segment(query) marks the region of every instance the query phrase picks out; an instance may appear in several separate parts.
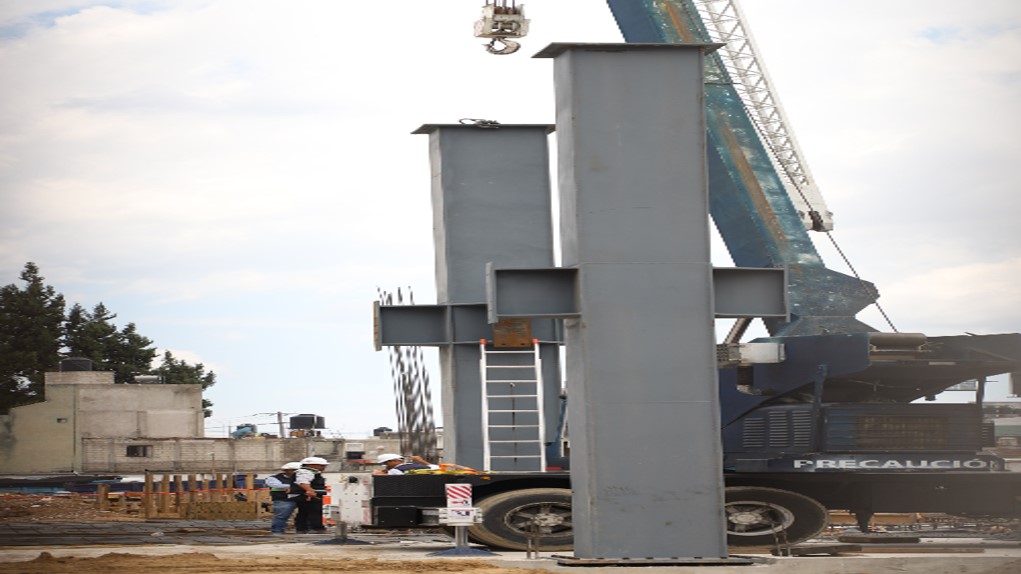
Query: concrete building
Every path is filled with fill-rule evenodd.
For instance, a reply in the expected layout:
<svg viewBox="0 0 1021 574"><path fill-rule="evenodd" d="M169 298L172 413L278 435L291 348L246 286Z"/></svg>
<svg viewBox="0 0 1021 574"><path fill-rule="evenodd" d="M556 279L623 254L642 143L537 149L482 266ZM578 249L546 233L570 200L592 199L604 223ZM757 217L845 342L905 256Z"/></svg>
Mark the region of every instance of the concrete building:
<svg viewBox="0 0 1021 574"><path fill-rule="evenodd" d="M8 415L0 416L0 472L11 474L25 474L87 472L85 442L96 439L141 439L202 438L204 429L204 417L201 404L202 390L200 385L114 384L113 372L84 370L45 373L45 402L13 408ZM145 451L125 444L120 455L131 458Z"/></svg>
<svg viewBox="0 0 1021 574"><path fill-rule="evenodd" d="M137 474L145 471L182 473L263 472L276 470L284 463L315 455L330 460L329 471L363 470L366 462L385 452L400 452L400 434L388 432L362 440L330 439L312 436L296 438L205 438L201 385L115 384L113 373L87 370L45 373L45 402L13 408L9 415L0 415L0 475Z"/></svg>

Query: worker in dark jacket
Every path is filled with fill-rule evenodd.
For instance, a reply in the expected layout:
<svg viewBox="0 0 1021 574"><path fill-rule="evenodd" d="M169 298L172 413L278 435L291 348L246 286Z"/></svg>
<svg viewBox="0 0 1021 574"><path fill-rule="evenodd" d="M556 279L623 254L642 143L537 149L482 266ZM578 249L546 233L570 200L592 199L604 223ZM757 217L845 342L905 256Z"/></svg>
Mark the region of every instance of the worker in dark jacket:
<svg viewBox="0 0 1021 574"><path fill-rule="evenodd" d="M270 490L274 516L271 525L271 532L275 534L284 534L287 524L297 507L297 494L291 494L291 487L294 481L296 470L302 466L300 462L290 462L281 467L282 472L265 478L265 484Z"/></svg>
<svg viewBox="0 0 1021 574"><path fill-rule="evenodd" d="M325 478L322 474L329 462L319 457L307 457L301 461L301 467L296 472L294 482L291 487L291 493L296 495L297 507L297 514L295 520L295 529L297 533L323 533L327 531L323 522L323 496L327 493Z"/></svg>
<svg viewBox="0 0 1021 574"><path fill-rule="evenodd" d="M400 475L412 470L437 470L441 467L430 463L419 456L415 455L406 458L400 455L390 453L382 454L377 457L377 463L385 467L377 473L381 474Z"/></svg>

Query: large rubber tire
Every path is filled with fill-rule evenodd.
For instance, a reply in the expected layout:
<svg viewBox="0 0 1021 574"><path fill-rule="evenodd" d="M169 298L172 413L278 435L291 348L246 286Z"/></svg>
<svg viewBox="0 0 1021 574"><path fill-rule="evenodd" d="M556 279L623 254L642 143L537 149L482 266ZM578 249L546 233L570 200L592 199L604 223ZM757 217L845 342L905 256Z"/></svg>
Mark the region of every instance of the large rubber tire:
<svg viewBox="0 0 1021 574"><path fill-rule="evenodd" d="M570 489L541 488L506 492L483 499L476 504L483 512L483 522L469 527L468 535L474 542L498 548L513 550L527 550L530 528L537 527L537 548L543 551L570 551L573 547L573 526ZM789 545L817 536L828 524L828 511L812 498L785 490L760 487L727 487L725 491L725 515L728 545L735 547Z"/></svg>
<svg viewBox="0 0 1021 574"><path fill-rule="evenodd" d="M477 543L503 549L516 550L528 550L529 536L535 536L536 548L542 551L567 551L573 549L573 527L571 507L571 491L567 489L551 488L535 488L508 492L488 497L477 502L483 516L483 522L469 527L468 536Z"/></svg>
<svg viewBox="0 0 1021 574"><path fill-rule="evenodd" d="M794 544L816 536L826 527L828 520L828 511L816 501L803 495L784 490L760 487L730 487L725 489L725 514L728 545L736 547L749 546L769 546Z"/></svg>

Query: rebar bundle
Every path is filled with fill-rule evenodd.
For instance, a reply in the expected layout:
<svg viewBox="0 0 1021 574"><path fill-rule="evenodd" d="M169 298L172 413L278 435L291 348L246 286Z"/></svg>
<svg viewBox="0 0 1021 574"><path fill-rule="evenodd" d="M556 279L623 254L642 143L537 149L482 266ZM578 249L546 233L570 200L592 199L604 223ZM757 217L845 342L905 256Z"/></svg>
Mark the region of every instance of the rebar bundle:
<svg viewBox="0 0 1021 574"><path fill-rule="evenodd" d="M402 454L416 454L432 462L438 462L439 457L430 388L429 375L424 363L424 356L420 346L395 346L389 346L391 373L394 383L395 403L401 450ZM407 290L407 302L401 288L397 289L396 294L377 288L380 305L414 305L413 294L409 286Z"/></svg>

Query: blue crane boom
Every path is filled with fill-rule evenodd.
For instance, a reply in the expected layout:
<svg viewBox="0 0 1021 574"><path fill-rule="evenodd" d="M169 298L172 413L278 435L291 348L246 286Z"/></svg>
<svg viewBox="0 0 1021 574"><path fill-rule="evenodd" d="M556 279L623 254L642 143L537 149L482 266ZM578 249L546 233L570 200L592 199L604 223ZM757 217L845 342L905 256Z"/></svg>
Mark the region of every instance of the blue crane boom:
<svg viewBox="0 0 1021 574"><path fill-rule="evenodd" d="M1021 343L1018 334L946 337L884 333L856 319L856 314L878 300L878 290L869 282L827 268L812 241L718 51L706 56L705 92L709 173L710 214L737 267L787 267L790 319L763 319L770 337L759 340L783 343L789 358L781 364L721 370L722 392L733 394L723 398L724 424L735 421L758 405L799 396L819 401L885 401L908 402L933 395L955 384L1015 370L1021 355ZM606 0L627 43L709 43L713 40L694 0Z"/></svg>
<svg viewBox="0 0 1021 574"><path fill-rule="evenodd" d="M857 313L878 300L878 291L871 283L828 269L813 244L767 152L718 53L706 57L706 109L708 132L710 213L735 265L742 267L788 267L790 283L789 294L790 320L766 320L765 324L770 335L781 336L871 332L877 330L854 318ZM691 0L607 0L626 42L640 43L708 43L713 41Z"/></svg>

